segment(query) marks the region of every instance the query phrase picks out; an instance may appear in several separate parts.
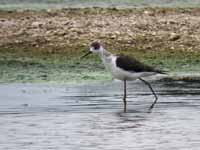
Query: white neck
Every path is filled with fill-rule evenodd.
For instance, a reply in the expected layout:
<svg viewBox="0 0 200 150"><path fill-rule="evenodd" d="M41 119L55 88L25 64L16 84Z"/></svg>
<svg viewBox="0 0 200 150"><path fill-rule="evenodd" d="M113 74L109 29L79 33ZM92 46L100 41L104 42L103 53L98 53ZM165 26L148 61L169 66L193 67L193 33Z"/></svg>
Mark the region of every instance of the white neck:
<svg viewBox="0 0 200 150"><path fill-rule="evenodd" d="M102 61L107 70L110 71L112 70L112 58L113 54L109 52L102 48L98 54Z"/></svg>
<svg viewBox="0 0 200 150"><path fill-rule="evenodd" d="M103 48L101 48L100 53L97 54L99 55L101 59L108 59L108 56L109 58L112 54Z"/></svg>

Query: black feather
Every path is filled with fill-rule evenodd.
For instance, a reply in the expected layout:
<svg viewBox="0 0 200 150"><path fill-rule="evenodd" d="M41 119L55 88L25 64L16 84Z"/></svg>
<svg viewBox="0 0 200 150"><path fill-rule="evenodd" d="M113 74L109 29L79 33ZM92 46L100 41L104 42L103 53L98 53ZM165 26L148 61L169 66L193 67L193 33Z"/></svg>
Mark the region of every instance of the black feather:
<svg viewBox="0 0 200 150"><path fill-rule="evenodd" d="M166 74L163 71L156 69L150 66L146 65L131 57L123 55L117 55L116 63L117 67L121 68L121 69L131 72L154 72L162 74Z"/></svg>

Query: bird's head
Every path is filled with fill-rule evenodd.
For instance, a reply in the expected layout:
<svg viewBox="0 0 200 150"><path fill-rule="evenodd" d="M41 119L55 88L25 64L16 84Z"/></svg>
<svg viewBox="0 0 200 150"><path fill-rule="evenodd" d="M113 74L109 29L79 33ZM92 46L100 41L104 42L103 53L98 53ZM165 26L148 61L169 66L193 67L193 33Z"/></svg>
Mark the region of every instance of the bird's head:
<svg viewBox="0 0 200 150"><path fill-rule="evenodd" d="M102 45L98 42L95 42L91 43L89 48L89 52L87 53L83 56L80 58L83 58L87 56L92 53L97 54L98 54L98 55L102 53L104 49L103 49Z"/></svg>

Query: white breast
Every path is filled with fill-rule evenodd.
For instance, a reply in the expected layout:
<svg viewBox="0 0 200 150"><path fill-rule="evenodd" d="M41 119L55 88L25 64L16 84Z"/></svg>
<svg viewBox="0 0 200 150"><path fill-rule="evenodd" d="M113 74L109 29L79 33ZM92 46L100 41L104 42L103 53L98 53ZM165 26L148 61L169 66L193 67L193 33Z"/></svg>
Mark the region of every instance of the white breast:
<svg viewBox="0 0 200 150"><path fill-rule="evenodd" d="M116 66L116 56L112 55L108 56L110 57L103 57L102 59L103 63L108 71L112 74L113 78L115 78L120 80L124 80L126 75L125 76L125 72L121 69Z"/></svg>
<svg viewBox="0 0 200 150"><path fill-rule="evenodd" d="M116 57L112 57L112 71L111 72L114 78L121 80L127 79L128 76L130 76L130 73L121 69L122 68L117 67L116 62L117 57L115 56Z"/></svg>

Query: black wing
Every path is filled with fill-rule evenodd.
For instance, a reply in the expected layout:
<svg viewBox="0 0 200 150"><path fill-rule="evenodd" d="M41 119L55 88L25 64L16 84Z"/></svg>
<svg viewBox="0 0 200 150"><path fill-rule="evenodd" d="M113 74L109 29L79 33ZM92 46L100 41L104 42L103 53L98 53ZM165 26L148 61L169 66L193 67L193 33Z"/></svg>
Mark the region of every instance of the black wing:
<svg viewBox="0 0 200 150"><path fill-rule="evenodd" d="M163 74L161 73L165 73L160 70L158 70L150 66L146 65L131 57L123 55L118 55L116 61L116 63L117 67L118 67L124 70L132 72L155 72Z"/></svg>

